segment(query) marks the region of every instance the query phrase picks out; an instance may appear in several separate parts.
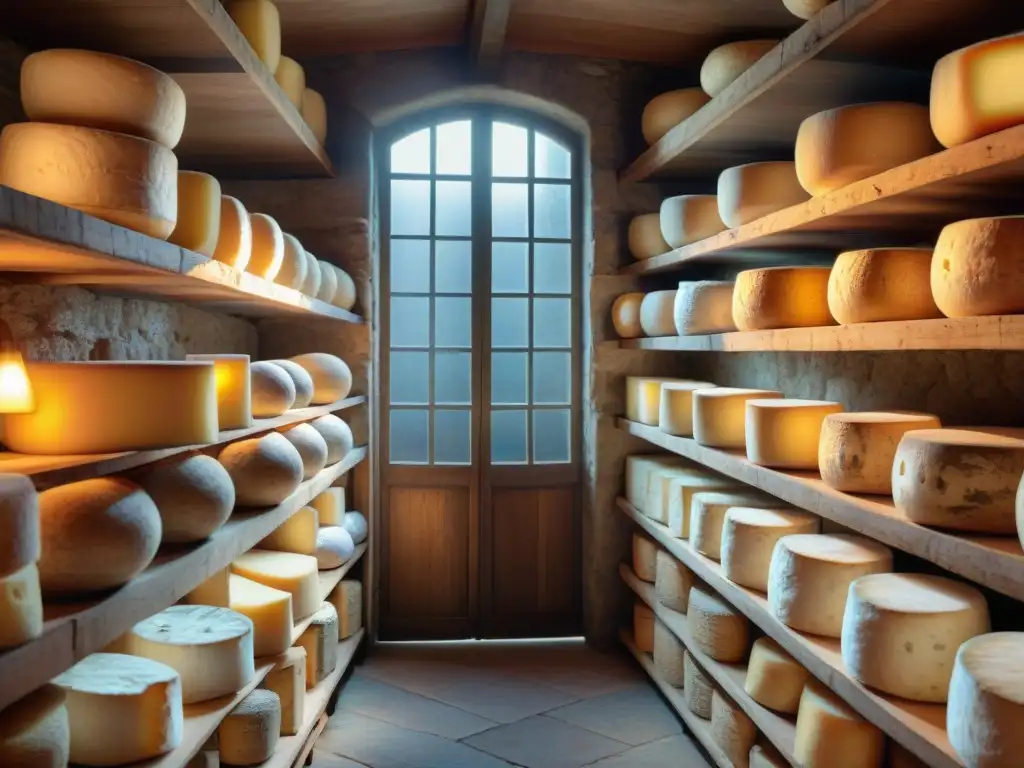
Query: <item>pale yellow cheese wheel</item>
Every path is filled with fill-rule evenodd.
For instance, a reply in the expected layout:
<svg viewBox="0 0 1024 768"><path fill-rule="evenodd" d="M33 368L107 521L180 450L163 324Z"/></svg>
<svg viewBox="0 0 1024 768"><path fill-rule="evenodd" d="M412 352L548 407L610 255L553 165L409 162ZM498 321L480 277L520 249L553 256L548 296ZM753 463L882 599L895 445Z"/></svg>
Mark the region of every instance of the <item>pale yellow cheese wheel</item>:
<svg viewBox="0 0 1024 768"><path fill-rule="evenodd" d="M240 201L233 197L225 195L221 197L220 224L216 248L212 257L240 271L245 270L251 256L252 246L252 229L248 213Z"/></svg>
<svg viewBox="0 0 1024 768"><path fill-rule="evenodd" d="M693 87L670 91L657 96L645 106L642 116L642 133L647 144L654 144L673 128L693 115L711 99L701 88Z"/></svg>
<svg viewBox="0 0 1024 768"><path fill-rule="evenodd" d="M834 0L783 0L784 6L794 15L802 19L809 19Z"/></svg>
<svg viewBox="0 0 1024 768"><path fill-rule="evenodd" d="M348 272L335 265L330 265L334 272L336 277L336 290L331 302L333 305L345 310L351 310L355 305L357 298L356 287L354 281Z"/></svg>
<svg viewBox="0 0 1024 768"><path fill-rule="evenodd" d="M306 81L304 69L293 58L281 55L275 75L275 80L287 97L297 109L301 108L302 99Z"/></svg>
<svg viewBox="0 0 1024 768"><path fill-rule="evenodd" d="M302 460L303 466L303 479L310 479L325 467L327 462L328 448L325 440L317 430L307 423L301 423L281 430L281 433L297 450Z"/></svg>
<svg viewBox="0 0 1024 768"><path fill-rule="evenodd" d="M300 291L305 295L311 298L316 298L322 281L320 262L311 252L306 251L307 267L306 276Z"/></svg>
<svg viewBox="0 0 1024 768"><path fill-rule="evenodd" d="M717 688L712 695L711 733L712 738L722 751L732 766L744 766L757 737L757 729L753 722L738 704Z"/></svg>
<svg viewBox="0 0 1024 768"><path fill-rule="evenodd" d="M236 492L236 502L237 506L254 507L273 506L279 504L298 488L303 479L303 460L296 448L280 433L271 432L262 436L231 443L220 452L218 459L231 476Z"/></svg>
<svg viewBox="0 0 1024 768"><path fill-rule="evenodd" d="M833 317L841 324L889 321L931 319L943 316L933 298L930 283L933 250L928 248L880 248L839 253L828 280L828 306Z"/></svg>
<svg viewBox="0 0 1024 768"><path fill-rule="evenodd" d="M246 266L246 271L268 280L274 280L281 268L285 250L284 234L277 222L271 217L265 214L255 213L249 215L252 232L252 248L250 258Z"/></svg>
<svg viewBox="0 0 1024 768"><path fill-rule="evenodd" d="M636 601L634 605L634 641L637 647L641 652L649 654L653 653L654 645L654 634L655 616L652 610L645 604Z"/></svg>
<svg viewBox="0 0 1024 768"><path fill-rule="evenodd" d="M9 768L67 768L70 750L70 733L65 694L59 686L47 683L4 709L0 725L0 764Z"/></svg>
<svg viewBox="0 0 1024 768"><path fill-rule="evenodd" d="M275 4L269 0L232 0L225 4L228 12L242 34L247 40L259 59L265 65L272 75L276 73L281 57L281 25L279 12Z"/></svg>
<svg viewBox="0 0 1024 768"><path fill-rule="evenodd" d="M270 418L279 416L293 407L296 396L295 385L290 375L282 368L269 361L260 361L250 364L251 394L252 415L257 418Z"/></svg>
<svg viewBox="0 0 1024 768"><path fill-rule="evenodd" d="M710 720L712 713L712 697L715 686L713 680L706 672L694 659L691 653L687 650L684 654L684 680L683 695L688 709L702 719Z"/></svg>
<svg viewBox="0 0 1024 768"><path fill-rule="evenodd" d="M318 260L320 271L321 280L319 289L316 295L317 299L328 303L332 302L337 291L338 284L337 279L337 274L332 264L322 260Z"/></svg>
<svg viewBox="0 0 1024 768"><path fill-rule="evenodd" d="M754 643L751 650L743 689L756 702L775 711L787 714L796 714L803 689L810 676L808 672L781 648L777 642L768 637L760 637Z"/></svg>
<svg viewBox="0 0 1024 768"><path fill-rule="evenodd" d="M676 332L674 317L674 309L676 290L666 290L647 293L643 298L640 309L640 324L645 335L649 337L674 336Z"/></svg>
<svg viewBox="0 0 1024 768"><path fill-rule="evenodd" d="M713 659L725 663L736 663L745 659L750 643L750 622L709 588L694 586L691 590L688 604L687 621L695 644L704 653Z"/></svg>
<svg viewBox="0 0 1024 768"><path fill-rule="evenodd" d="M644 334L640 322L640 309L645 294L641 292L634 292L621 295L615 299L611 311L613 327L617 335L621 338L627 339L638 338Z"/></svg>
<svg viewBox="0 0 1024 768"><path fill-rule="evenodd" d="M733 228L741 226L783 209L806 201L810 195L801 187L797 177L795 163L791 161L776 161L751 163L726 169L719 176L717 186L717 202L719 215L725 226Z"/></svg>
<svg viewBox="0 0 1024 768"><path fill-rule="evenodd" d="M880 768L884 757L885 735L876 727L865 720L840 698L816 680L811 679L805 687L799 705L793 753L796 763L804 768Z"/></svg>
<svg viewBox="0 0 1024 768"><path fill-rule="evenodd" d="M310 402L315 405L331 403L348 397L352 387L352 374L348 365L339 357L326 353L306 353L290 359L308 372L313 382L314 391Z"/></svg>
<svg viewBox="0 0 1024 768"><path fill-rule="evenodd" d="M327 111L325 101L320 93L310 88L304 88L300 109L300 114L309 127L317 141L322 145L326 139L328 128Z"/></svg>
<svg viewBox="0 0 1024 768"><path fill-rule="evenodd" d="M637 577L644 581L654 583L656 579L658 547L652 539L640 533L634 533L632 541L632 552L633 570Z"/></svg>
<svg viewBox="0 0 1024 768"><path fill-rule="evenodd" d="M1024 313L1024 215L964 220L947 225L940 233L931 263L931 291L938 307L947 317L962 317Z"/></svg>
<svg viewBox="0 0 1024 768"><path fill-rule="evenodd" d="M803 266L799 267L777 267L746 270L737 275L733 298L733 321L740 331L749 331L785 328L827 326L836 324L828 309L828 284L830 272L829 267Z"/></svg>
<svg viewBox="0 0 1024 768"><path fill-rule="evenodd" d="M710 96L715 97L778 44L779 40L750 40L725 44L712 50L705 59L700 70L701 87Z"/></svg>
<svg viewBox="0 0 1024 768"><path fill-rule="evenodd" d="M749 462L763 466L794 470L812 470L818 467L819 446L822 423L828 415L843 411L843 406L838 402L782 398L748 400L746 404L746 451Z"/></svg>
<svg viewBox="0 0 1024 768"><path fill-rule="evenodd" d="M655 616L653 651L652 655L655 668L665 682L676 688L682 688L685 682L684 669L684 657L685 647L675 634L659 619Z"/></svg>
<svg viewBox="0 0 1024 768"><path fill-rule="evenodd" d="M288 233L283 233L283 240L284 248L280 268L274 280L275 283L297 290L301 288L305 281L308 264L304 248L296 237Z"/></svg>
<svg viewBox="0 0 1024 768"><path fill-rule="evenodd" d="M633 257L638 260L643 260L666 253L671 249L662 236L659 213L649 213L636 216L631 220L628 230L628 248Z"/></svg>
<svg viewBox="0 0 1024 768"><path fill-rule="evenodd" d="M207 257L213 257L220 231L221 187L217 179L208 174L191 171L179 171L177 183L178 204L176 225L167 241Z"/></svg>
<svg viewBox="0 0 1024 768"><path fill-rule="evenodd" d="M663 240L672 248L678 248L713 236L725 230L726 226L720 217L717 199L715 195L680 195L667 198L662 202L659 213L659 223Z"/></svg>
<svg viewBox="0 0 1024 768"><path fill-rule="evenodd" d="M813 514L795 509L779 508L768 509L753 507L733 507L726 512L721 535L721 560L723 572L730 581L763 593L767 593L770 565L775 546L779 539L792 534L818 533L822 522Z"/></svg>
<svg viewBox="0 0 1024 768"><path fill-rule="evenodd" d="M6 577L36 562L40 555L40 547L38 495L31 479L25 475L0 473L0 577Z"/></svg>
<svg viewBox="0 0 1024 768"><path fill-rule="evenodd" d="M746 445L746 401L755 399L782 398L782 393L770 390L724 387L714 387L695 390L691 396L693 407L693 435L695 440L702 445L731 449L743 449Z"/></svg>

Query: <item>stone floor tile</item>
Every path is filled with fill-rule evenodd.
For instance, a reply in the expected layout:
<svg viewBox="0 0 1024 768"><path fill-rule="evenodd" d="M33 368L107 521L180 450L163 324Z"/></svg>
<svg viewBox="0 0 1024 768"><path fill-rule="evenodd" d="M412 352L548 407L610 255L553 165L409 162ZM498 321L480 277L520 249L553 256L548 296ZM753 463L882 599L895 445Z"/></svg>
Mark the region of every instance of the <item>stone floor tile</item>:
<svg viewBox="0 0 1024 768"><path fill-rule="evenodd" d="M534 716L509 725L499 727L467 738L463 742L517 765L529 768L578 768L602 758L626 750L628 745L561 721L543 716Z"/></svg>
<svg viewBox="0 0 1024 768"><path fill-rule="evenodd" d="M645 683L634 683L627 689L589 699L547 712L547 716L567 722L633 746L637 746L682 732L679 721L652 687Z"/></svg>
<svg viewBox="0 0 1024 768"><path fill-rule="evenodd" d="M614 756L594 762L587 768L712 768L704 756L688 737L680 734L629 749Z"/></svg>
<svg viewBox="0 0 1024 768"><path fill-rule="evenodd" d="M344 757L327 752L326 750L314 748L313 759L310 768L367 768L364 763L359 763Z"/></svg>

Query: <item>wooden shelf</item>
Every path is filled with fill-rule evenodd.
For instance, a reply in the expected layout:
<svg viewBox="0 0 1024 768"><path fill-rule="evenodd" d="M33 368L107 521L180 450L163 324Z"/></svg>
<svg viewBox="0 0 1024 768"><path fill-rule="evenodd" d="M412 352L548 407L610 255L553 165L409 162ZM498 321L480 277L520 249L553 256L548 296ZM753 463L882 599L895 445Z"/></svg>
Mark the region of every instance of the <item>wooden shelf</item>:
<svg viewBox="0 0 1024 768"><path fill-rule="evenodd" d="M793 755L795 744L795 719L785 717L762 706L753 700L745 690L746 666L741 664L724 664L713 659L702 651L695 642L689 629L686 616L663 605L657 598L654 585L640 580L628 565L620 564L620 575L633 592L651 608L657 616L683 644L700 665L714 680L720 688L744 710L757 727L791 765L798 765Z"/></svg>
<svg viewBox="0 0 1024 768"><path fill-rule="evenodd" d="M895 507L891 498L882 496L858 496L835 491L824 484L816 473L778 471L750 463L741 452L724 451L702 446L692 439L667 435L656 428L619 418L619 428L664 449L690 459L709 468L766 492L782 500L891 546L921 558L968 579L1019 600L1024 600L1024 552L1017 538L955 534L922 526L910 521Z"/></svg>
<svg viewBox="0 0 1024 768"><path fill-rule="evenodd" d="M70 667L78 660L103 648L139 621L173 604L216 572L226 567L241 554L250 549L367 456L368 448L363 446L352 450L341 462L325 469L301 485L292 495L278 506L261 510L236 510L225 524L209 539L194 547L163 550L145 571L126 585L104 598L88 603L52 603L44 605L45 620L44 633L40 638L0 654L0 709L17 700Z"/></svg>
<svg viewBox="0 0 1024 768"><path fill-rule="evenodd" d="M333 590L363 556L368 548L367 542L363 542L357 546L352 557L340 567L329 570L320 570L319 575L319 591L321 602L326 601ZM312 615L294 625L292 636L293 645L312 622Z"/></svg>
<svg viewBox="0 0 1024 768"><path fill-rule="evenodd" d="M799 633L782 624L772 614L765 596L737 585L727 579L722 572L720 564L697 553L687 542L673 537L667 528L646 517L621 496L617 501L621 510L647 532L663 547L778 643L813 675L834 691L864 717L922 760L931 768L962 768L963 764L949 743L945 728L946 706L939 704L928 704L880 695L871 691L848 674L842 661L839 640Z"/></svg>

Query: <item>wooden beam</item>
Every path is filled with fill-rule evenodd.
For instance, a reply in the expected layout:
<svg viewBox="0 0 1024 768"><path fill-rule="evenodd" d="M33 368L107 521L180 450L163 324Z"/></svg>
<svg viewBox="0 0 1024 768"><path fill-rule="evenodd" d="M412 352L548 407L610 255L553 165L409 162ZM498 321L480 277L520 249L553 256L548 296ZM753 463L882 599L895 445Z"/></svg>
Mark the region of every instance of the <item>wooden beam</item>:
<svg viewBox="0 0 1024 768"><path fill-rule="evenodd" d="M481 73L493 73L497 68L504 44L512 0L474 0L470 45L471 58Z"/></svg>

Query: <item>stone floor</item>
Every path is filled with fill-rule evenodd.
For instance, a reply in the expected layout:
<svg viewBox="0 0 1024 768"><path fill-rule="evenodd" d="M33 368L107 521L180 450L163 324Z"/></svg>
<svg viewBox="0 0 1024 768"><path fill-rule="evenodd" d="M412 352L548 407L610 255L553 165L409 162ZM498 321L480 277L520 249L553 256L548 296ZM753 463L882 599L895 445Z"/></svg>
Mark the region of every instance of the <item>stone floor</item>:
<svg viewBox="0 0 1024 768"><path fill-rule="evenodd" d="M353 674L342 691L338 705L314 751L314 768L493 768L512 766L539 768L708 768L708 762L681 728L679 721L631 658L598 654L575 640L550 643L508 642L381 645Z"/></svg>

